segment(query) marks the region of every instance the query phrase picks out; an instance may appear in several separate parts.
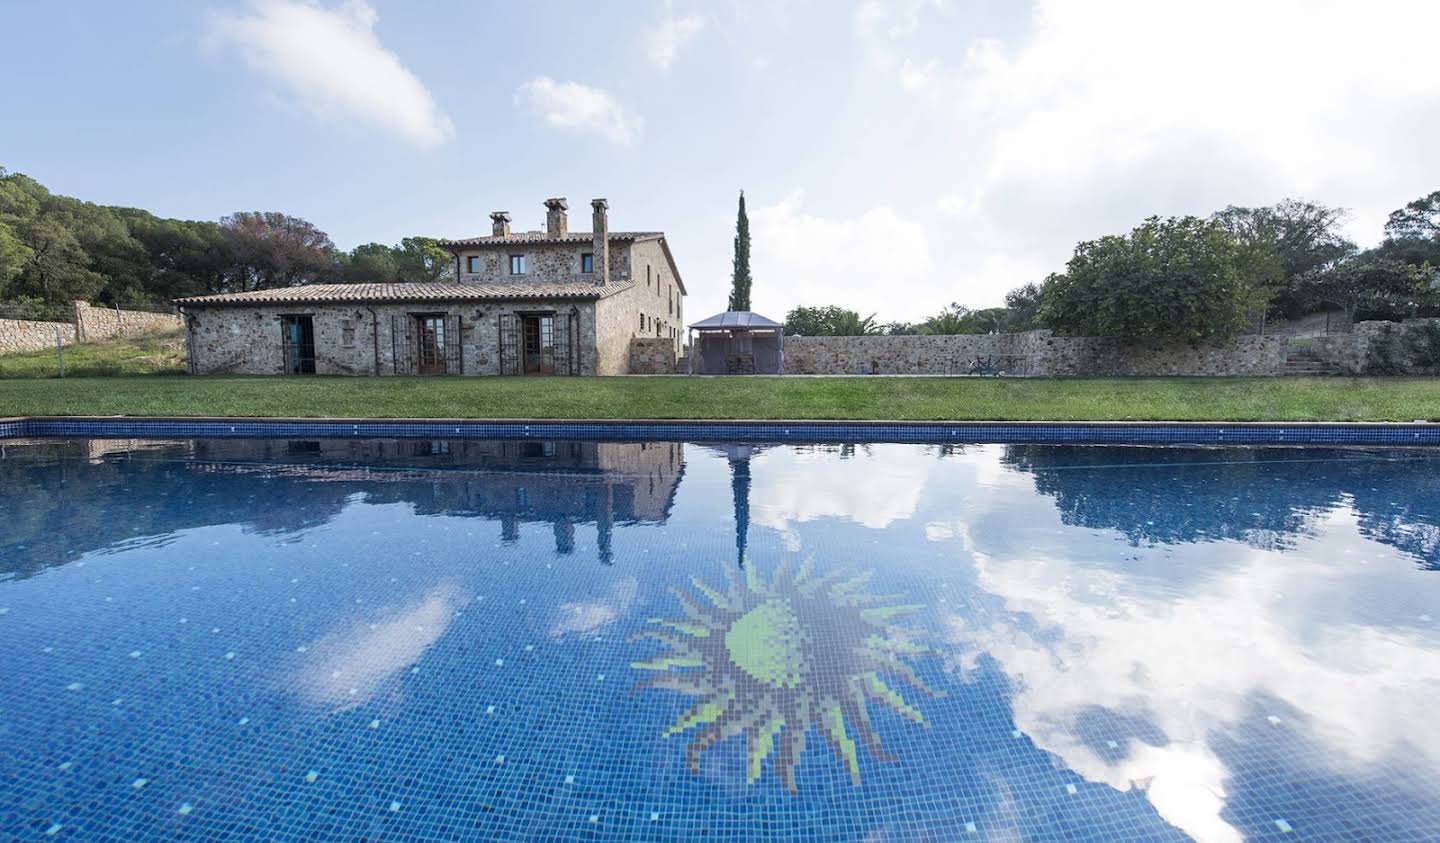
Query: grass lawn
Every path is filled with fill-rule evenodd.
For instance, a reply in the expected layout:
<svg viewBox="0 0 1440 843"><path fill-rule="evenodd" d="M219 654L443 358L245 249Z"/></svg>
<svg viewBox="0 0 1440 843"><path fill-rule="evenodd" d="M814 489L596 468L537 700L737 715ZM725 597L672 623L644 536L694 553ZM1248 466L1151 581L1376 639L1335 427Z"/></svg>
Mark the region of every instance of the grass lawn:
<svg viewBox="0 0 1440 843"><path fill-rule="evenodd" d="M1158 420L1385 421L1440 420L1440 378L1223 378L1070 379L679 377L563 378L271 377L136 376L132 377L0 380L0 415L54 415L534 418L1020 420Z"/></svg>
<svg viewBox="0 0 1440 843"><path fill-rule="evenodd" d="M64 361L67 376L84 377L101 377L119 375L183 374L185 370L184 332L153 333L106 341L64 347ZM55 349L51 348L41 351L17 353L0 356L0 378L52 378L58 375L59 365Z"/></svg>

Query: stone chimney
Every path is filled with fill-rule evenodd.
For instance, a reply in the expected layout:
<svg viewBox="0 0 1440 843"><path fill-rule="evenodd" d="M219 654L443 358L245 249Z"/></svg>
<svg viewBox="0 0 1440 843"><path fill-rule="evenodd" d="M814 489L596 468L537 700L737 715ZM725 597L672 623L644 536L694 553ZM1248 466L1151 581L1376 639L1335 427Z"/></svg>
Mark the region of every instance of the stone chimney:
<svg viewBox="0 0 1440 843"><path fill-rule="evenodd" d="M563 197L548 198L544 203L547 210L546 219L546 229L549 237L563 237L568 233L567 218L566 212L568 208L567 200Z"/></svg>
<svg viewBox="0 0 1440 843"><path fill-rule="evenodd" d="M500 237L509 236L511 232L511 215L505 211L497 211L490 214L492 222L492 234L496 237Z"/></svg>
<svg viewBox="0 0 1440 843"><path fill-rule="evenodd" d="M593 219L592 226L594 271L600 285L608 284L610 277L610 258L608 232L608 201L603 198L592 199Z"/></svg>

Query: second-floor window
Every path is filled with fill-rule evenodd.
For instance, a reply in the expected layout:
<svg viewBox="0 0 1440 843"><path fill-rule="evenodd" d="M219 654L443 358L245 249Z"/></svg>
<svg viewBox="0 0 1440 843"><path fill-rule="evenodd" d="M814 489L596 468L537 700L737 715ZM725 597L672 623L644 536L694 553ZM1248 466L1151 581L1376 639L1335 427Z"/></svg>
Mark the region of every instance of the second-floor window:
<svg viewBox="0 0 1440 843"><path fill-rule="evenodd" d="M467 272L472 274L479 273L481 270L480 257L471 255L467 257Z"/></svg>
<svg viewBox="0 0 1440 843"><path fill-rule="evenodd" d="M583 253L581 256L581 273L594 273L594 256L590 253Z"/></svg>
<svg viewBox="0 0 1440 843"><path fill-rule="evenodd" d="M510 274L515 275L523 275L526 271L524 255L509 255L510 265Z"/></svg>

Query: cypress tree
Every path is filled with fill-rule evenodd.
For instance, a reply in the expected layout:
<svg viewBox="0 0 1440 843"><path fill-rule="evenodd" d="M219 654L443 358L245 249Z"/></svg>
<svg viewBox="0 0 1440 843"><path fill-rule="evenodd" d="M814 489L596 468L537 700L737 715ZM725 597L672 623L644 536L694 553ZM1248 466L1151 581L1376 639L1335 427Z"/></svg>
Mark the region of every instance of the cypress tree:
<svg viewBox="0 0 1440 843"><path fill-rule="evenodd" d="M751 309L750 301L752 280L750 269L750 242L748 218L746 212L744 195L742 190L739 197L732 275L732 288L729 299L728 311L747 311Z"/></svg>

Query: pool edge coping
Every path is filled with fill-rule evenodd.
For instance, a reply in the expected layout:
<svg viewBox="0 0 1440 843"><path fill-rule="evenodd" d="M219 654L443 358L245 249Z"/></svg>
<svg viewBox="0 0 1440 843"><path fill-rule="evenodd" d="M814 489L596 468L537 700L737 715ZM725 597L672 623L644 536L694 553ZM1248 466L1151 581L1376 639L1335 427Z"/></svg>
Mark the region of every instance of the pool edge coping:
<svg viewBox="0 0 1440 843"><path fill-rule="evenodd" d="M521 419L159 416L22 416L0 418L0 440L19 438L297 438L440 438L459 435L463 438L566 439L745 441L815 441L947 443L1159 444L1440 445L1440 422L1221 421L1049 421L761 419Z"/></svg>

